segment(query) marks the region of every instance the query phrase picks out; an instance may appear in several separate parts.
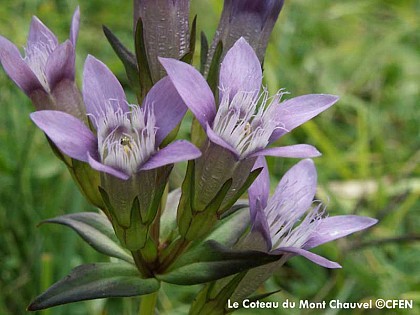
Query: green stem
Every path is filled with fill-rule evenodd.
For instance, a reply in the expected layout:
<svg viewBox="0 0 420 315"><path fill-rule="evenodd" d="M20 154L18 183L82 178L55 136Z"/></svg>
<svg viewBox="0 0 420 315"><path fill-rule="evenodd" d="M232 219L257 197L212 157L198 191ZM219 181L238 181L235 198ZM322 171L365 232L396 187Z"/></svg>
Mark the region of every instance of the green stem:
<svg viewBox="0 0 420 315"><path fill-rule="evenodd" d="M155 292L147 295L142 295L141 300L139 311L138 315L154 315L155 313L156 304L158 299L158 291Z"/></svg>

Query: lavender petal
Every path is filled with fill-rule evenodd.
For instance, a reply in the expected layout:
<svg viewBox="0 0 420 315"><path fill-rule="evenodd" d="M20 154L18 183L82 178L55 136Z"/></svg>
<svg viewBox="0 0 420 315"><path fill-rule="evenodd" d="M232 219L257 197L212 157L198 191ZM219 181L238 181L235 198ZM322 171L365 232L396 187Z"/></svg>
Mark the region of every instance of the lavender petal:
<svg viewBox="0 0 420 315"><path fill-rule="evenodd" d="M121 171L115 169L109 166L103 164L99 162L89 154L88 155L88 162L91 167L96 170L102 172L109 174L123 180L127 180L131 177L130 176Z"/></svg>
<svg viewBox="0 0 420 315"><path fill-rule="evenodd" d="M172 143L160 150L141 166L139 170L148 170L157 168L165 165L172 164L178 162L195 159L201 156L201 151L188 141L183 140L179 140Z"/></svg>
<svg viewBox="0 0 420 315"><path fill-rule="evenodd" d="M271 136L269 141L272 142L276 140L283 135L289 132L298 126L311 119L331 106L338 101L338 97L333 95L323 94L310 94L296 97L285 101L278 106L277 109L276 115L280 121L279 128L274 131Z"/></svg>
<svg viewBox="0 0 420 315"><path fill-rule="evenodd" d="M320 223L318 228L305 244L304 249L310 249L320 245L331 241L368 228L372 226L378 222L378 220L372 218L360 216L352 215L343 215L339 216L329 217L323 219Z"/></svg>
<svg viewBox="0 0 420 315"><path fill-rule="evenodd" d="M28 41L28 46L33 45L31 44L36 44L38 45L42 43L43 44L50 47L54 47L58 45L58 40L54 33L46 26L35 16L33 16L31 23L27 43Z"/></svg>
<svg viewBox="0 0 420 315"><path fill-rule="evenodd" d="M75 54L74 47L71 42L68 40L57 47L51 54L48 59L46 66L46 74L49 86L52 91L58 83L64 79L69 79L70 81L74 81L75 75Z"/></svg>
<svg viewBox="0 0 420 315"><path fill-rule="evenodd" d="M263 209L267 206L267 201L269 197L270 187L268 168L265 158L262 156L258 157L254 165L253 170L257 169L262 167L263 168L261 172L255 180L248 190L249 203L252 215L253 210L252 209L257 207L256 203L258 199L260 204Z"/></svg>
<svg viewBox="0 0 420 315"><path fill-rule="evenodd" d="M142 107L144 108L146 117L148 116L148 112L152 111L156 119L156 127L158 128L156 132L156 144L159 145L163 140L178 124L182 119L188 109L175 88L169 77L165 77L156 83L148 93L145 99Z"/></svg>
<svg viewBox="0 0 420 315"><path fill-rule="evenodd" d="M84 123L71 115L60 111L46 110L34 112L30 116L31 118L38 127L46 133L46 134L62 152L75 159L86 162L88 161L88 154L95 156L97 155L97 139L90 130L86 127Z"/></svg>
<svg viewBox="0 0 420 315"><path fill-rule="evenodd" d="M250 157L261 156L274 156L278 157L299 158L311 158L320 156L321 154L316 148L310 145L304 144L296 144L298 145L293 145L281 147L277 147L264 149L256 152L250 155Z"/></svg>
<svg viewBox="0 0 420 315"><path fill-rule="evenodd" d="M168 58L159 58L159 59L179 94L184 101L186 105L193 113L202 126L206 129L206 123L212 124L216 113L215 99L211 90L204 78L193 66L177 60Z"/></svg>
<svg viewBox="0 0 420 315"><path fill-rule="evenodd" d="M80 8L78 5L74 12L72 19L71 25L69 38L74 47L76 46L77 39L78 37L80 21Z"/></svg>
<svg viewBox="0 0 420 315"><path fill-rule="evenodd" d="M253 92L258 93L261 87L262 81L262 72L261 65L253 49L242 36L227 53L221 65L220 72L220 80L219 84L220 92L220 99L222 99L224 93L229 93L229 98L231 99L240 91Z"/></svg>
<svg viewBox="0 0 420 315"><path fill-rule="evenodd" d="M86 107L87 113L92 115L97 119L105 115L106 105L110 105L116 111L120 109L127 113L129 109L122 86L114 75L108 68L106 65L91 55L88 55L84 66L83 79L83 96ZM95 119L92 119L93 123L95 124Z"/></svg>
<svg viewBox="0 0 420 315"><path fill-rule="evenodd" d="M7 39L0 35L0 61L5 71L9 76L18 86L21 89L28 95L33 91L39 89L44 91L43 87L36 76L22 58L20 53L17 47Z"/></svg>

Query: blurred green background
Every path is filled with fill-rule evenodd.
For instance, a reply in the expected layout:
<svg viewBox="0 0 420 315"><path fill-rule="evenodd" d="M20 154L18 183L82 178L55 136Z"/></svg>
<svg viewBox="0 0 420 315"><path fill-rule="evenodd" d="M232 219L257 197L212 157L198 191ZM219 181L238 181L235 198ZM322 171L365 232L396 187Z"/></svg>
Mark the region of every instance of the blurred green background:
<svg viewBox="0 0 420 315"><path fill-rule="evenodd" d="M317 159L320 186L319 197L327 202L330 215L357 213L378 218L381 222L372 229L323 246L314 251L342 264L342 270L326 270L301 258L294 258L260 290L283 290L270 298L274 301L308 299L316 301L336 299L353 302L379 298L390 299L413 299L416 310L368 310L340 311L264 310L261 314L420 314L420 200L420 116L419 112L420 54L419 0L321 0L315 1L287 0L272 36L265 61L265 83L272 92L284 87L293 96L312 93L328 93L340 95L341 101L326 112L282 139L282 144L309 143L317 146L324 155ZM106 260L77 237L72 231L56 226L36 226L43 219L71 212L94 210L84 201L63 165L54 157L42 133L33 126L28 115L33 109L29 99L0 71L0 315L25 314L25 309L31 299L78 264ZM77 51L77 74L79 83L84 60L89 53L104 61L127 87L124 70L102 34L101 25L106 24L131 48L131 1L91 0L80 2L82 18ZM78 2L71 0L32 0L28 1L2 0L0 7L0 33L21 47L25 45L31 16L36 15L64 41L67 37L72 13ZM138 304L137 298L92 301L57 307L38 314L128 314L134 314ZM159 296L159 314L184 314L199 287L179 287L164 285ZM211 38L216 28L223 1L209 0L194 0L192 5L193 13L198 15L198 27ZM273 187L295 160L269 159ZM253 310L237 314L258 314Z"/></svg>

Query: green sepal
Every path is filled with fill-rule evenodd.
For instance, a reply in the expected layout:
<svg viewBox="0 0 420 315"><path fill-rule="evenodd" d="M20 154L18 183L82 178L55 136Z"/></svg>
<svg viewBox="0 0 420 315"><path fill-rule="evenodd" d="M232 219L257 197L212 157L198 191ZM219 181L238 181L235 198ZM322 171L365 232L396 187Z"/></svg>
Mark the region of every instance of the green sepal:
<svg viewBox="0 0 420 315"><path fill-rule="evenodd" d="M232 184L232 179L228 179L222 186L212 201L208 204L204 210L198 211L193 208L191 221L188 228L185 238L191 241L198 240L208 235L212 229L219 219L217 215L217 212L230 188Z"/></svg>
<svg viewBox="0 0 420 315"><path fill-rule="evenodd" d="M216 94L218 86L219 73L221 61L221 59L223 51L223 45L222 41L219 41L216 47L211 64L210 65L207 77L207 82L209 86L215 95Z"/></svg>
<svg viewBox="0 0 420 315"><path fill-rule="evenodd" d="M154 278L144 279L140 278L138 270L133 265L121 262L122 263L100 263L88 264L79 266L72 270L70 274L56 283L35 299L27 308L28 311L36 311L58 305L79 301L110 297L124 297L149 294L155 292L159 289L160 285L159 281Z"/></svg>
<svg viewBox="0 0 420 315"><path fill-rule="evenodd" d="M202 30L201 35L201 41L200 60L200 71L203 75L204 74L206 62L207 61L208 49L209 49L208 42L207 38L204 32Z"/></svg>
<svg viewBox="0 0 420 315"><path fill-rule="evenodd" d="M72 167L73 168L69 169L72 176L76 182L84 196L86 197L91 204L103 210L105 209L105 205L103 201L102 197L97 187L100 185L100 173L92 168L89 164L75 159L71 159Z"/></svg>
<svg viewBox="0 0 420 315"><path fill-rule="evenodd" d="M190 39L189 44L189 51L185 54L182 56L180 60L189 64L192 64L193 56L195 52L196 34L197 15L195 15L191 27Z"/></svg>
<svg viewBox="0 0 420 315"><path fill-rule="evenodd" d="M160 222L160 240L163 244L169 242L174 239L177 231L177 222L176 224L177 209L179 202L181 194L181 189L179 188L169 192L167 198L166 205L163 211Z"/></svg>
<svg viewBox="0 0 420 315"><path fill-rule="evenodd" d="M138 98L140 97L140 92L139 71L137 65L136 56L125 47L117 37L113 34L109 28L103 25L103 31L106 37L114 51L122 62L124 66L131 88L134 90Z"/></svg>
<svg viewBox="0 0 420 315"><path fill-rule="evenodd" d="M192 304L188 315L222 315L226 314L226 307L227 301L235 290L237 286L243 278L245 273L240 273L231 279L227 285L223 287L220 291L214 293L215 286L217 282L213 282L207 285L200 291L195 299Z"/></svg>
<svg viewBox="0 0 420 315"><path fill-rule="evenodd" d="M230 247L237 243L237 242L247 229L250 224L250 217L248 208L241 208L241 210L234 214L224 219L219 221L220 223L211 233L205 240L213 240L217 242L226 246Z"/></svg>
<svg viewBox="0 0 420 315"><path fill-rule="evenodd" d="M235 210L235 208L232 208L236 202L247 190L258 176L264 168L259 168L254 170L249 174L249 175L240 189L238 189L236 193L231 199L223 208L218 211L218 214L221 215L229 210ZM233 211L228 212L231 214L232 212Z"/></svg>
<svg viewBox="0 0 420 315"><path fill-rule="evenodd" d="M192 122L191 129L191 141L196 147L201 148L205 144L207 137L207 135L204 129L201 125L199 121L194 117Z"/></svg>
<svg viewBox="0 0 420 315"><path fill-rule="evenodd" d="M139 76L140 91L141 98L138 100L141 105L144 98L153 85L153 82L150 69L145 46L144 39L144 34L143 23L141 17L137 22L135 34L135 47L137 63L139 71Z"/></svg>
<svg viewBox="0 0 420 315"><path fill-rule="evenodd" d="M268 254L264 252L247 250L245 251L232 250L214 241L207 241L192 248L177 259L164 274L156 275L157 279L170 283L182 285L190 285L199 284L216 280L231 275L262 265L278 260L278 256Z"/></svg>
<svg viewBox="0 0 420 315"><path fill-rule="evenodd" d="M190 197L194 195L195 169L195 164L194 160L188 161L186 173L182 185L182 191L177 211L177 222L180 235L185 235L187 232L190 225L192 214L192 201Z"/></svg>
<svg viewBox="0 0 420 315"><path fill-rule="evenodd" d="M115 257L133 264L133 259L119 244L118 240L115 235L111 224L105 216L97 213L89 212L83 212L81 213L69 214L45 220L41 222L41 224L48 223L54 223L64 225L70 227L76 232L92 247L99 252L108 256Z"/></svg>

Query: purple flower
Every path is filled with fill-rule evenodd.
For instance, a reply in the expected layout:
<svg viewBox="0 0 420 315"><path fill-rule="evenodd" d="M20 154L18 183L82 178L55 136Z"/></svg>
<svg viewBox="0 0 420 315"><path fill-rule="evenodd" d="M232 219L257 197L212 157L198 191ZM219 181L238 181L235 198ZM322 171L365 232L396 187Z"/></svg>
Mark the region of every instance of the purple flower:
<svg viewBox="0 0 420 315"><path fill-rule="evenodd" d="M318 156L319 152L314 147L307 145L296 145L278 148L265 149L265 147L293 129L330 107L338 100L337 96L322 94L305 95L281 102L282 91L278 93L273 97L269 99L267 91L259 92L262 82L262 73L260 64L253 48L241 37L229 51L221 65L219 81L219 101L218 108L210 88L200 73L193 67L185 63L172 59L160 58L160 59L175 87L186 104L196 117L206 132L209 139L214 143L229 150L238 160L264 155L304 158Z"/></svg>
<svg viewBox="0 0 420 315"><path fill-rule="evenodd" d="M42 129L61 151L73 158L90 164L92 168L124 180L141 171L153 169L177 162L196 158L200 155L200 151L187 141L180 140L170 144L163 149L159 149L159 145L168 134L180 121L186 112L186 108L173 86L169 78L164 78L153 87L145 99L142 107L128 104L123 90L117 79L103 63L89 55L84 66L83 94L88 115L96 132L96 136L81 121L66 113L48 110L32 113L31 117L37 126Z"/></svg>
<svg viewBox="0 0 420 315"><path fill-rule="evenodd" d="M239 38L244 37L256 52L258 59L262 64L270 35L284 3L284 0L225 0L220 22L212 43L207 61L207 68L212 60L214 52L219 41L222 41L224 50L229 50Z"/></svg>
<svg viewBox="0 0 420 315"><path fill-rule="evenodd" d="M269 198L269 177L265 160L262 156L257 161L254 167L263 167L263 171L249 188L249 202L252 226L249 243L253 243L257 234L262 237L265 250L277 254L296 255L300 255L326 268L340 268L340 265L313 253L308 250L320 245L367 228L377 223L377 219L353 215L344 215L329 217L324 217L325 208L320 202L314 201L317 182L317 173L313 161L309 159L301 161L291 168L283 177L279 183L273 195Z"/></svg>
<svg viewBox="0 0 420 315"><path fill-rule="evenodd" d="M78 7L74 12L70 32L69 39L60 45L56 36L35 16L32 19L24 57L22 57L17 47L7 39L0 35L0 61L4 69L9 76L32 100L37 110L46 109L56 109L68 112L80 118L83 111L80 100L79 92L74 84L75 70L75 47L79 29L80 12Z"/></svg>
<svg viewBox="0 0 420 315"><path fill-rule="evenodd" d="M153 82L157 82L160 79L165 76L165 72L158 60L158 56L179 59L189 51L190 34L189 33L189 22L190 0L134 0L134 28L136 27L138 19L142 19L144 32L143 38Z"/></svg>

